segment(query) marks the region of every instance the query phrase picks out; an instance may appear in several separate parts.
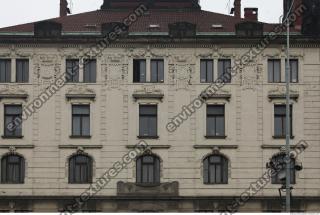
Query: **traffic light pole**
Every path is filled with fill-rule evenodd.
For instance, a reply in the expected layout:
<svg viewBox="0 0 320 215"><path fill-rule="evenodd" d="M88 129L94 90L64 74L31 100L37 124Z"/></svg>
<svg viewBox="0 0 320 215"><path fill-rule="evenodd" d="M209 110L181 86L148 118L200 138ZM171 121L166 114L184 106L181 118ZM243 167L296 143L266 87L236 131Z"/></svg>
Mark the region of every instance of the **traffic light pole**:
<svg viewBox="0 0 320 215"><path fill-rule="evenodd" d="M286 23L287 21L287 51L286 56L287 54L286 71L286 122L286 212L290 214L291 204L290 205L291 201L290 195L291 191L290 188L291 186L290 181L291 183L290 176L290 170L291 166L290 149L291 128L290 109L290 55L289 57L290 51L290 25L289 18L287 18ZM290 10L289 8L287 17L290 17L289 16Z"/></svg>

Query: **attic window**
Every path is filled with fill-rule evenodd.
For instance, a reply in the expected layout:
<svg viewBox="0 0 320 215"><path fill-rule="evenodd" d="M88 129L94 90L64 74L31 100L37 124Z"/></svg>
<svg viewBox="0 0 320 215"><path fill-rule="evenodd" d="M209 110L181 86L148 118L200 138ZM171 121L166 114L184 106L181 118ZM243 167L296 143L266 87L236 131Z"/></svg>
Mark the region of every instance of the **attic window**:
<svg viewBox="0 0 320 215"><path fill-rule="evenodd" d="M150 24L149 27L151 29L156 29L160 28L160 25L158 24Z"/></svg>
<svg viewBox="0 0 320 215"><path fill-rule="evenodd" d="M171 37L181 37L179 38L186 37L192 37L196 36L196 24L194 24L186 22L175 22L177 23L169 24L169 33Z"/></svg>
<svg viewBox="0 0 320 215"><path fill-rule="evenodd" d="M120 22L112 22L108 23L103 23L101 26L101 33L104 35L106 35L112 32L114 32L118 34L120 31L120 35L126 35L128 32L129 28L124 23Z"/></svg>
<svg viewBox="0 0 320 215"><path fill-rule="evenodd" d="M250 21L246 21L244 22L243 22L236 24L236 35L239 36L249 36L253 37L258 36L262 36L263 34L263 23L254 22Z"/></svg>
<svg viewBox="0 0 320 215"><path fill-rule="evenodd" d="M52 21L41 21L43 22L38 22L34 24L34 35L37 37L57 37L61 36L62 29L62 25L59 23Z"/></svg>
<svg viewBox="0 0 320 215"><path fill-rule="evenodd" d="M212 27L214 29L222 29L223 27L223 25L221 24L212 24L211 28Z"/></svg>
<svg viewBox="0 0 320 215"><path fill-rule="evenodd" d="M97 25L95 24L87 24L83 27L90 29L96 29L97 27Z"/></svg>

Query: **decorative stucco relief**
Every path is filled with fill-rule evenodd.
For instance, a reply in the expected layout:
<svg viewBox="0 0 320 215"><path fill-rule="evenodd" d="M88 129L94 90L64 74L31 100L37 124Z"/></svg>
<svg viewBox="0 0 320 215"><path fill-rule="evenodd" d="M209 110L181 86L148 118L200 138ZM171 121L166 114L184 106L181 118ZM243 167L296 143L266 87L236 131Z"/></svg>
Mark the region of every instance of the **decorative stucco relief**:
<svg viewBox="0 0 320 215"><path fill-rule="evenodd" d="M105 81L106 85L107 85L108 89L120 89L126 82L127 84L128 74L128 61L126 56L121 54L117 54L113 55L103 56L102 74L102 80Z"/></svg>
<svg viewBox="0 0 320 215"><path fill-rule="evenodd" d="M255 91L257 89L257 85L258 85L260 81L259 81L262 77L263 71L262 66L253 61L244 66L244 68L240 70L240 75L241 85L243 90L251 90Z"/></svg>

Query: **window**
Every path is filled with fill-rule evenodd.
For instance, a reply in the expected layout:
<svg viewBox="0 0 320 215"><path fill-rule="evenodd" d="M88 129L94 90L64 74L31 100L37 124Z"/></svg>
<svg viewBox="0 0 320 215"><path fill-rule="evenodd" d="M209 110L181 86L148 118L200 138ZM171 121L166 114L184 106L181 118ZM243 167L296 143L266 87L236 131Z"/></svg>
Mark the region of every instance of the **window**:
<svg viewBox="0 0 320 215"><path fill-rule="evenodd" d="M75 83L79 82L79 60L77 59L70 59L66 60L66 82L71 82Z"/></svg>
<svg viewBox="0 0 320 215"><path fill-rule="evenodd" d="M95 83L96 81L96 60L94 59L86 59L88 60L84 60L84 78L83 82L88 83Z"/></svg>
<svg viewBox="0 0 320 215"><path fill-rule="evenodd" d="M281 177L285 176L286 167L286 163L285 161L286 155L285 153L281 153L272 157L272 162L275 166L277 169L276 174L273 174L272 179L272 184L282 184L283 182L281 179ZM295 178L295 159L293 158L291 158L290 167L290 178L291 184L295 184L296 179Z"/></svg>
<svg viewBox="0 0 320 215"><path fill-rule="evenodd" d="M291 59L289 60L290 64L290 82L293 83L298 83L299 79L298 78L299 64L297 59Z"/></svg>
<svg viewBox="0 0 320 215"><path fill-rule="evenodd" d="M24 158L18 155L14 154L4 156L1 160L1 183L10 184L20 184L24 183L25 169L25 165Z"/></svg>
<svg viewBox="0 0 320 215"><path fill-rule="evenodd" d="M206 59L202 59L200 62L200 79L201 83L212 83L214 80L214 75L213 60Z"/></svg>
<svg viewBox="0 0 320 215"><path fill-rule="evenodd" d="M27 59L17 59L16 62L16 82L19 83L27 83L29 79L29 60Z"/></svg>
<svg viewBox="0 0 320 215"><path fill-rule="evenodd" d="M154 59L156 60L151 60L151 82L157 83L161 83L164 82L164 60Z"/></svg>
<svg viewBox="0 0 320 215"><path fill-rule="evenodd" d="M160 161L158 157L153 155L143 155L137 159L136 164L137 179L137 183L141 184L152 185L159 184L160 182Z"/></svg>
<svg viewBox="0 0 320 215"><path fill-rule="evenodd" d="M146 60L135 59L134 61L133 59L133 82L136 83L142 83L146 82Z"/></svg>
<svg viewBox="0 0 320 215"><path fill-rule="evenodd" d="M11 60L9 59L0 59L0 83L10 83L11 81Z"/></svg>
<svg viewBox="0 0 320 215"><path fill-rule="evenodd" d="M157 106L155 105L140 105L139 116L139 136L142 137L157 137Z"/></svg>
<svg viewBox="0 0 320 215"><path fill-rule="evenodd" d="M272 59L268 60L268 82L271 83L280 83L281 81L281 60L279 59Z"/></svg>
<svg viewBox="0 0 320 215"><path fill-rule="evenodd" d="M218 77L223 80L224 80L224 83L231 83L231 60L229 59L219 59L218 62Z"/></svg>
<svg viewBox="0 0 320 215"><path fill-rule="evenodd" d="M274 136L276 137L285 138L286 136L286 105L275 105L274 108ZM292 105L290 105L290 131L292 137Z"/></svg>
<svg viewBox="0 0 320 215"><path fill-rule="evenodd" d="M20 105L5 105L4 108L4 120L5 118L4 127L4 136L7 137L21 137L22 135L22 106Z"/></svg>
<svg viewBox="0 0 320 215"><path fill-rule="evenodd" d="M206 157L203 162L203 170L204 180L204 184L227 184L228 182L228 159L221 155L211 155L207 157Z"/></svg>
<svg viewBox="0 0 320 215"><path fill-rule="evenodd" d="M225 135L225 109L224 105L208 105L207 108L207 136L210 137L224 137Z"/></svg>
<svg viewBox="0 0 320 215"><path fill-rule="evenodd" d="M85 155L73 155L69 160L69 183L76 184L83 184L92 183L92 160L89 156Z"/></svg>
<svg viewBox="0 0 320 215"><path fill-rule="evenodd" d="M88 105L73 105L72 108L72 136L77 137L89 137L90 135L90 106Z"/></svg>

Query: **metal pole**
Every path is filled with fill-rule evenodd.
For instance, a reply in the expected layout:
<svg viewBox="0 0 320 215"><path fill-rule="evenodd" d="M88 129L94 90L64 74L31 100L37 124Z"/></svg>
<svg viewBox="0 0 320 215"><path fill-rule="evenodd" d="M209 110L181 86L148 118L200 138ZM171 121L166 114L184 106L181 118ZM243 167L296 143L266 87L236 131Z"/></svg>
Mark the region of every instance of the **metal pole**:
<svg viewBox="0 0 320 215"><path fill-rule="evenodd" d="M290 214L290 202L291 204L290 197L290 191L291 193L290 186L291 186L290 181L291 183L290 176L290 169L291 165L290 152L290 146L291 130L290 126L291 122L290 117L290 55L289 57L290 51L289 53L290 45L290 25L289 18L287 18L286 23L287 21L287 52L286 73L286 122L286 162L287 160L286 167L286 212ZM288 8L288 13L287 17L288 17L290 12Z"/></svg>

